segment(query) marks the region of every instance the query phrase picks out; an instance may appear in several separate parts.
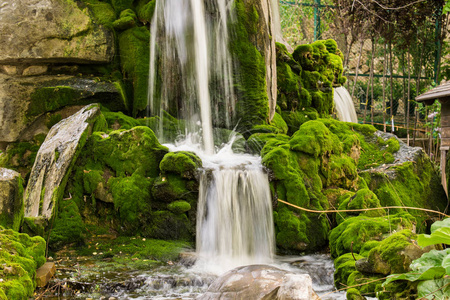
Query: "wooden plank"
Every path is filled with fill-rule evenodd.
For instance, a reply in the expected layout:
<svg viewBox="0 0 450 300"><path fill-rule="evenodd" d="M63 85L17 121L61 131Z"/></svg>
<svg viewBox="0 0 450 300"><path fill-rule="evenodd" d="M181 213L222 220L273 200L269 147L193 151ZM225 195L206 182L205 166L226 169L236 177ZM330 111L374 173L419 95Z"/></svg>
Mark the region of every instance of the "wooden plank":
<svg viewBox="0 0 450 300"><path fill-rule="evenodd" d="M442 127L441 130L441 137L444 138L450 138L450 127Z"/></svg>
<svg viewBox="0 0 450 300"><path fill-rule="evenodd" d="M448 150L442 150L443 147L441 147L441 161L440 163L441 167L441 181L448 198L448 191L446 173L446 163L447 157L446 159L447 151Z"/></svg>
<svg viewBox="0 0 450 300"><path fill-rule="evenodd" d="M36 283L38 287L44 287L50 280L56 272L56 268L54 263L52 262L46 262L45 264L38 269L37 268L36 275Z"/></svg>
<svg viewBox="0 0 450 300"><path fill-rule="evenodd" d="M441 145L444 146L450 146L450 138L442 138L441 141Z"/></svg>
<svg viewBox="0 0 450 300"><path fill-rule="evenodd" d="M445 116L444 119L442 116L441 119L441 128L446 127L450 127L450 117Z"/></svg>

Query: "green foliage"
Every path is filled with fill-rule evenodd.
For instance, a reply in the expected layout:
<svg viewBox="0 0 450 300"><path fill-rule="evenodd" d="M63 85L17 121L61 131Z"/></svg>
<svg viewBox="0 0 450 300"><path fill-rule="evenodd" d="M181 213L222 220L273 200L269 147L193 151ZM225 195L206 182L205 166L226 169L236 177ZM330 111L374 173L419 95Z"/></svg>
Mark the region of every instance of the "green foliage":
<svg viewBox="0 0 450 300"><path fill-rule="evenodd" d="M418 297L424 297L424 299L445 299L444 297L450 293L450 248L443 250L432 250L428 253L424 253L421 257L413 261L410 266L411 272L390 275L383 284L383 287L391 285L395 281L405 281L417 283L417 293ZM430 245L443 243L450 244L450 240L448 235L450 227L449 217L445 220L436 222L432 225L432 235L419 235L418 244L424 247Z"/></svg>

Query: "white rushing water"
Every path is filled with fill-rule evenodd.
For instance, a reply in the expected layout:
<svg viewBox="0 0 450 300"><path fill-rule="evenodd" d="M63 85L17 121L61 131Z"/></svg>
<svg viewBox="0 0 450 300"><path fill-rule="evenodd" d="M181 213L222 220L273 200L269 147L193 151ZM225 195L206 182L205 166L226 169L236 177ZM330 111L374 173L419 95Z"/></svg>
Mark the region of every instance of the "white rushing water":
<svg viewBox="0 0 450 300"><path fill-rule="evenodd" d="M268 178L262 166L260 157L234 153L232 147L235 137L231 134L229 142L219 149L214 147L213 124L231 129L234 109L233 76L232 60L228 50L229 39L228 32L228 21L234 19L231 10L232 0L166 0L156 2L155 14L152 22L150 48L149 101L149 115L160 115L161 121L158 135L164 142L174 142L165 140L162 124L162 117L165 110L186 121L186 127L181 129L182 135L173 143L167 145L171 151L193 151L202 159L203 165L201 172L197 219L197 254L198 258L193 270L213 274L220 274L232 268L242 265L272 262L275 247L271 197Z"/></svg>
<svg viewBox="0 0 450 300"><path fill-rule="evenodd" d="M338 119L345 122L349 122L358 123L357 115L355 109L351 96L346 88L342 86L343 87L338 87L334 89L334 94L335 108Z"/></svg>

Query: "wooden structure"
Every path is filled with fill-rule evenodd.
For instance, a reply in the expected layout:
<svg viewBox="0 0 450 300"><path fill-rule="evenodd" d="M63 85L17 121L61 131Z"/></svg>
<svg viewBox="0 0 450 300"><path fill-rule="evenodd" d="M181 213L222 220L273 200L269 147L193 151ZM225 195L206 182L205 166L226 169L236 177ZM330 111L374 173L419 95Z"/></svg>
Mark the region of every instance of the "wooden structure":
<svg viewBox="0 0 450 300"><path fill-rule="evenodd" d="M447 154L450 149L450 81L448 82L444 82L435 88L423 94L419 95L416 99L416 101L424 103L426 105L432 105L437 99L441 104L441 145L440 149L441 153L441 164L442 184L448 196L448 192L446 176L446 168Z"/></svg>

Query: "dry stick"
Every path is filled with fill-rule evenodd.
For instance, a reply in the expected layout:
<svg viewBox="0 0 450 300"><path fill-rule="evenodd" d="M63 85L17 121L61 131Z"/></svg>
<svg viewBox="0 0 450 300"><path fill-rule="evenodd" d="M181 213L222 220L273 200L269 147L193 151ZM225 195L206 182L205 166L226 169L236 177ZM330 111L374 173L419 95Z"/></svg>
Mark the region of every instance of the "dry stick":
<svg viewBox="0 0 450 300"><path fill-rule="evenodd" d="M383 131L386 132L386 101L385 97L386 79L386 75L387 61L387 57L386 44L384 44L384 53L383 72L383 94L382 98L383 104Z"/></svg>
<svg viewBox="0 0 450 300"><path fill-rule="evenodd" d="M407 120L406 124L407 130L407 145L410 146L410 132L409 128L410 110L410 87L411 73L410 62L411 56L410 58L410 54L408 51L408 85L407 104Z"/></svg>
<svg viewBox="0 0 450 300"><path fill-rule="evenodd" d="M369 284L375 282L387 279L389 277L386 277L377 279L371 281L356 285L350 286L346 286L348 287L343 288L330 292L327 293L321 296L322 297L324 297L331 294L342 291L352 288L361 286Z"/></svg>
<svg viewBox="0 0 450 300"><path fill-rule="evenodd" d="M359 54L357 62L357 65L355 71L355 75L354 82L352 90L351 98L353 99L356 85L358 77L359 70L361 57L362 56L362 52L364 43L364 39L361 39L360 46Z"/></svg>
<svg viewBox="0 0 450 300"><path fill-rule="evenodd" d="M285 204L303 211L314 213L321 213L319 214L328 213L349 212L356 212L369 211L387 209L406 209L423 211L438 214L446 217L450 217L450 215L446 215L446 214L441 212L429 209L419 208L415 207L397 206L378 207L376 208L357 209L337 210L314 210L301 207L280 199L277 199L278 202Z"/></svg>

